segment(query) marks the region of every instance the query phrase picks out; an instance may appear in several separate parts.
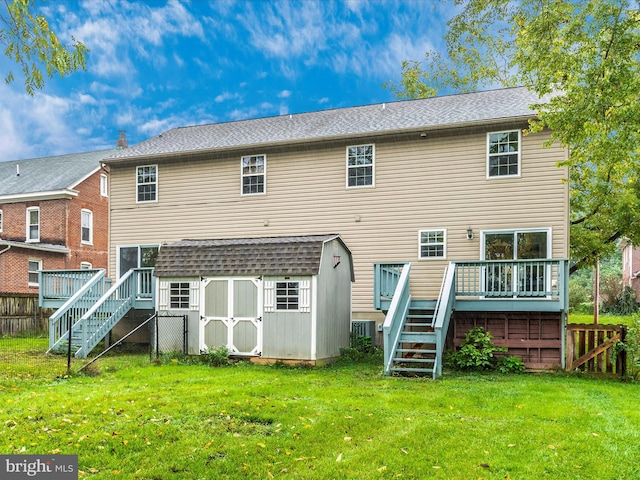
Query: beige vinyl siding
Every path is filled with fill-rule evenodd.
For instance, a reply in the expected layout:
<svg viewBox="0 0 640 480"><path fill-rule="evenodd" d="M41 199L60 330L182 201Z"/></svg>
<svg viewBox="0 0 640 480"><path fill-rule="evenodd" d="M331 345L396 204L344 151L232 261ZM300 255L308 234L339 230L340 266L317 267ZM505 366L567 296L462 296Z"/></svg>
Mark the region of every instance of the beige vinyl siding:
<svg viewBox="0 0 640 480"><path fill-rule="evenodd" d="M522 136L521 178L486 178L486 132L504 130L504 125L494 128L423 139L416 132L415 139L406 140L396 137L354 141L327 146L298 146L295 151L247 150L214 160L158 161L158 202L153 204L135 204L135 166L111 165L111 271L115 271L115 246L170 242L188 238L223 238L338 233L352 251L356 281L353 287L354 318L372 316L373 262L412 261L412 296L433 299L437 295L446 263L451 260L480 259L480 230L516 228L552 228L553 258L566 258L568 254L568 186L562 182L567 169L556 168L556 162L566 159L566 149L541 147L547 134ZM346 146L375 143L375 188L346 188ZM267 153L266 195L241 196L240 157L257 153ZM443 260L418 260L418 230L447 229L447 258ZM474 240L466 240L466 230L470 225L474 231ZM147 160L139 164L156 163Z"/></svg>

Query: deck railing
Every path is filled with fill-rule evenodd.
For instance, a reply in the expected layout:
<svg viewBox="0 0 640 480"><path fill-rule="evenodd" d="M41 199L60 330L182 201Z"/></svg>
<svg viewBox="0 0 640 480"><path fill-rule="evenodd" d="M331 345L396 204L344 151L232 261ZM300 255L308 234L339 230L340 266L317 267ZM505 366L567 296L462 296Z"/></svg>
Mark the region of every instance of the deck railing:
<svg viewBox="0 0 640 480"><path fill-rule="evenodd" d="M384 368L386 375L390 374L391 367L400 336L402 332L411 301L410 288L409 283L411 264L404 264L396 281L395 290L392 296L392 300L383 325L384 355ZM391 269L387 272L395 271L395 269Z"/></svg>
<svg viewBox="0 0 640 480"><path fill-rule="evenodd" d="M478 297L494 299L499 298L554 298L560 301L561 308L565 308L568 295L568 264L566 260L551 259L547 260L516 260L494 261L473 261L455 262L456 276L455 292L457 297Z"/></svg>
<svg viewBox="0 0 640 480"><path fill-rule="evenodd" d="M39 304L43 305L44 300L51 299L62 300L71 298L86 284L89 282L101 271L103 272L102 281L93 288L101 288L103 293L109 288L110 280L104 276L104 269L82 269L80 270L43 270L39 272Z"/></svg>
<svg viewBox="0 0 640 480"><path fill-rule="evenodd" d="M394 294L404 267L409 263L407 262L403 262L401 263L374 263L374 308L381 309L381 303L382 299L391 300Z"/></svg>

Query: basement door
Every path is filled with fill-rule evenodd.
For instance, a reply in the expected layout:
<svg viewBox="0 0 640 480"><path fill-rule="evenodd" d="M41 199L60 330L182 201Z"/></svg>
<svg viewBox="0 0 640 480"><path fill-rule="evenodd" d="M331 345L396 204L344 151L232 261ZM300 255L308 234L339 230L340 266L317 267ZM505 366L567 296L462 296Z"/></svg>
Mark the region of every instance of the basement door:
<svg viewBox="0 0 640 480"><path fill-rule="evenodd" d="M262 352L262 340L263 336L262 319L262 280L258 278L203 278L201 286L201 295L200 350L213 349L226 345L231 355L250 356L260 356Z"/></svg>

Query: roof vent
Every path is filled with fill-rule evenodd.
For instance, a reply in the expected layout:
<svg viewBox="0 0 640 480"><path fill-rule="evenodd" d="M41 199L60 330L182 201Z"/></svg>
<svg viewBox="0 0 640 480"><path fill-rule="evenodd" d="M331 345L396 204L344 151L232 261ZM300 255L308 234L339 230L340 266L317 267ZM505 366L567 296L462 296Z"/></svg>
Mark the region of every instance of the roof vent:
<svg viewBox="0 0 640 480"><path fill-rule="evenodd" d="M119 130L119 137L116 143L116 146L117 150L121 150L125 148L128 148L128 142L126 138L126 131L124 130Z"/></svg>

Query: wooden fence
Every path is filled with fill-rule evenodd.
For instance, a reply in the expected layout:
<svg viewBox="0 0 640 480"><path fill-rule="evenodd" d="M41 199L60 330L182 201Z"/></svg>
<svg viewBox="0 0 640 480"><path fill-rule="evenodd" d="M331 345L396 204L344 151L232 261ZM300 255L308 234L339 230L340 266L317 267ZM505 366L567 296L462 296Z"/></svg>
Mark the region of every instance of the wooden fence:
<svg viewBox="0 0 640 480"><path fill-rule="evenodd" d="M625 376L626 370L626 355L624 351L619 351L614 348L617 342L625 340L626 327L621 325L603 325L569 324L566 328L566 371L576 370L593 373Z"/></svg>
<svg viewBox="0 0 640 480"><path fill-rule="evenodd" d="M14 336L19 335L25 332L35 332L48 330L48 318L51 313L51 309L43 309L39 308L37 295L3 294L0 297L0 336Z"/></svg>

